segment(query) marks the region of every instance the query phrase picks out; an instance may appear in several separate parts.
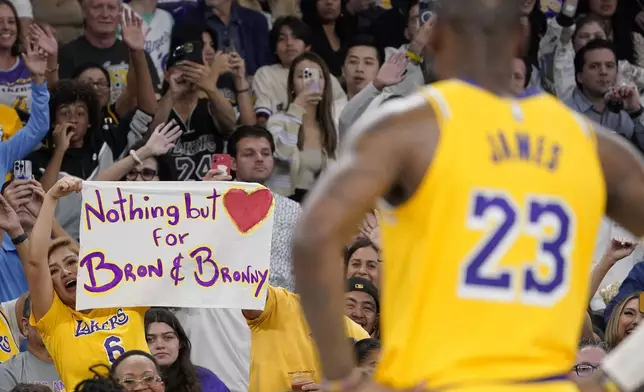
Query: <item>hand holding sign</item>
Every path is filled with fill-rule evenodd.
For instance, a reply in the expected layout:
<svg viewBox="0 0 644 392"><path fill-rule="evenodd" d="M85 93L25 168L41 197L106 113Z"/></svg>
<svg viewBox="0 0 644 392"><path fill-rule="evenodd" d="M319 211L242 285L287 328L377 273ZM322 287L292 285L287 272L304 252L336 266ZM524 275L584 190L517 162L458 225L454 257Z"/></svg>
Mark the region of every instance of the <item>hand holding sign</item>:
<svg viewBox="0 0 644 392"><path fill-rule="evenodd" d="M57 200L70 194L76 192L80 192L82 189L82 180L78 178L71 176L67 176L57 181L54 186L46 193L54 199Z"/></svg>

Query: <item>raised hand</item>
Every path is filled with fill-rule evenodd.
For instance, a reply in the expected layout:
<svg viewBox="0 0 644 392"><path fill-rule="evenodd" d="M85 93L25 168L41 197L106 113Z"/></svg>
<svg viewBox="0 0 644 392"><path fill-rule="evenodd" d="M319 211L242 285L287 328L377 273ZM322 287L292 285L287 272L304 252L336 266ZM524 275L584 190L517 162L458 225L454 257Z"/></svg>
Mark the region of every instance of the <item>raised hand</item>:
<svg viewBox="0 0 644 392"><path fill-rule="evenodd" d="M184 61L180 63L181 70L186 81L196 86L202 90L207 90L214 87L215 84L211 76L209 67L205 65L196 63L189 61Z"/></svg>
<svg viewBox="0 0 644 392"><path fill-rule="evenodd" d="M222 51L216 51L214 59L212 63L211 75L213 76L215 81L216 81L220 74L221 75L232 71L231 64L231 59L230 61L231 54L225 53ZM244 66L245 69L245 63Z"/></svg>
<svg viewBox="0 0 644 392"><path fill-rule="evenodd" d="M382 66L378 72L373 82L374 87L380 91L386 87L400 83L404 78L408 61L405 53L400 50L389 57Z"/></svg>
<svg viewBox="0 0 644 392"><path fill-rule="evenodd" d="M152 156L158 156L166 153L175 146L174 142L179 139L182 133L181 128L173 121L171 121L166 124L162 123L156 127L145 145L148 153Z"/></svg>
<svg viewBox="0 0 644 392"><path fill-rule="evenodd" d="M38 43L31 40L27 43L25 53L22 53L22 57L25 63L32 75L37 76L43 77L45 75L47 68L47 61L48 55L46 51L38 45Z"/></svg>
<svg viewBox="0 0 644 392"><path fill-rule="evenodd" d="M32 190L31 199L33 202L27 202L25 205L27 209L32 215L37 217L40 211L42 204L44 200L45 194L44 190L39 182L34 179L30 179L28 184L31 190Z"/></svg>
<svg viewBox="0 0 644 392"><path fill-rule="evenodd" d="M54 143L54 148L64 153L69 148L71 140L75 133L73 129L69 123L63 123L55 126L53 133Z"/></svg>
<svg viewBox="0 0 644 392"><path fill-rule="evenodd" d="M229 64L230 68L233 72L237 78L245 78L246 74L245 62L243 58L236 52L229 53Z"/></svg>
<svg viewBox="0 0 644 392"><path fill-rule="evenodd" d="M56 56L58 53L58 45L56 37L55 31L52 27L47 25L39 26L38 24L32 23L29 27L28 35L30 40L34 42L47 53L48 56Z"/></svg>
<svg viewBox="0 0 644 392"><path fill-rule="evenodd" d="M203 181L232 181L232 176L228 175L223 171L220 169L214 168L210 170L209 170L203 178Z"/></svg>
<svg viewBox="0 0 644 392"><path fill-rule="evenodd" d="M183 72L172 72L167 74L167 79L169 86L169 91L176 97L180 96L184 94L190 90L191 86L186 82L184 77Z"/></svg>
<svg viewBox="0 0 644 392"><path fill-rule="evenodd" d="M145 36L142 27L143 23L142 19L137 16L134 11L127 9L123 9L123 18L121 24L121 35L123 40L130 50L136 51L140 51L144 50L145 44Z"/></svg>
<svg viewBox="0 0 644 392"><path fill-rule="evenodd" d="M56 182L52 188L46 193L54 199L57 200L70 194L76 192L80 192L82 189L82 180L76 177L66 176Z"/></svg>
<svg viewBox="0 0 644 392"><path fill-rule="evenodd" d="M12 237L19 235L22 230L19 219L15 211L9 204L5 198L0 194L0 230L4 231Z"/></svg>
<svg viewBox="0 0 644 392"><path fill-rule="evenodd" d="M612 266L619 261L632 254L635 249L637 248L638 244L637 242L633 242L626 239L619 238L612 239L608 248L602 257L602 261Z"/></svg>

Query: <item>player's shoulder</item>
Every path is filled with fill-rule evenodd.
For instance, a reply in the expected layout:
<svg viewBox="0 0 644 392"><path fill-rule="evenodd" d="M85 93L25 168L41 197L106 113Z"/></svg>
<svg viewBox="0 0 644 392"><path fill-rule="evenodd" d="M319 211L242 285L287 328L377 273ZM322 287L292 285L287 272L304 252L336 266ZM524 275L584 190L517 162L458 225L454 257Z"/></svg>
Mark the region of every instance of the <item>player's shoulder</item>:
<svg viewBox="0 0 644 392"><path fill-rule="evenodd" d="M435 123L436 115L434 110L429 103L424 93L420 91L406 97L402 97L390 100L382 104L377 111L374 111L367 116L362 116L351 129L348 135L347 141L347 145L352 146L361 141L367 139L372 140L376 138L382 140L397 139L398 143L402 143L406 140L404 135L417 133L418 129L422 127L426 128L430 127Z"/></svg>

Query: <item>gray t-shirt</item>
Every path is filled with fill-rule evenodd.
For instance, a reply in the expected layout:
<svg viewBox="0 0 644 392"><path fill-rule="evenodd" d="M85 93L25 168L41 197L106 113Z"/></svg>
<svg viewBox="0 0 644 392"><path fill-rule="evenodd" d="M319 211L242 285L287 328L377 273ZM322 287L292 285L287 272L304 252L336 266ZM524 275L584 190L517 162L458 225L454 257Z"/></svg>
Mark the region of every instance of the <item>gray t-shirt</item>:
<svg viewBox="0 0 644 392"><path fill-rule="evenodd" d="M18 384L23 383L47 385L51 388L53 392L60 392L65 390L65 389L56 370L54 365L42 361L28 351L18 354L0 365L0 392L8 392Z"/></svg>

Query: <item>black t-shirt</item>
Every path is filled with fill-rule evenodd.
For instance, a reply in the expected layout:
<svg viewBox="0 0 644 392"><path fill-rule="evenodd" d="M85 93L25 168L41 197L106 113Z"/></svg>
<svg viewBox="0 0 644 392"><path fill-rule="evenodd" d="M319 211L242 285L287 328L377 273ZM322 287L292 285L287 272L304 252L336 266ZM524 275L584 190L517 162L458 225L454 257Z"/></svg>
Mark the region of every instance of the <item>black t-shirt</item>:
<svg viewBox="0 0 644 392"><path fill-rule="evenodd" d="M129 50L126 44L122 41L118 39L112 47L103 49L92 46L83 35L75 40L70 42L62 47L59 52L59 77L62 79L71 77L77 68L86 64L91 63L102 65L108 72L110 76L111 90L110 92L111 96L110 102L114 102L119 95L123 92L127 83L127 76L129 56ZM146 52L146 57L150 73L152 77L153 86L159 86L159 76L151 59Z"/></svg>
<svg viewBox="0 0 644 392"><path fill-rule="evenodd" d="M198 100L197 104L191 115L185 122L181 120L174 110L169 114L168 121L174 120L181 126L183 133L173 149L169 154L175 167L178 181L195 180L201 180L211 168L212 154L223 152L224 145L224 141L210 114L209 101L208 99L203 98Z"/></svg>

